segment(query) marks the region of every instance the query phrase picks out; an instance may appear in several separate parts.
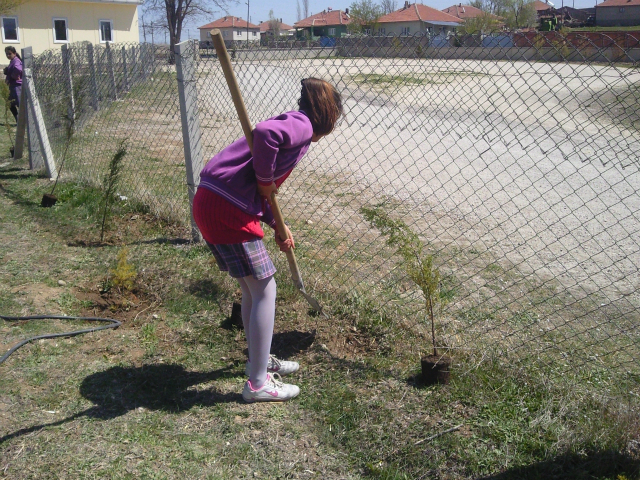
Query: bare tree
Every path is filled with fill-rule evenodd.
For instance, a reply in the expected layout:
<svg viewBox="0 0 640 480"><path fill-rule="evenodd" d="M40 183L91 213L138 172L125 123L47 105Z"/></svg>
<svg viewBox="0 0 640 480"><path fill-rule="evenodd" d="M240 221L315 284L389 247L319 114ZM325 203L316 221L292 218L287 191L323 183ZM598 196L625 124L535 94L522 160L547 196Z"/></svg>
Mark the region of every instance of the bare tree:
<svg viewBox="0 0 640 480"><path fill-rule="evenodd" d="M280 35L281 25L280 19L274 17L273 10L269 10L269 18L268 22L270 34L273 35L274 39L278 39Z"/></svg>
<svg viewBox="0 0 640 480"><path fill-rule="evenodd" d="M297 1L297 22L301 21L302 20L301 11L300 1L298 0Z"/></svg>
<svg viewBox="0 0 640 480"><path fill-rule="evenodd" d="M393 12L397 10L397 4L396 0L381 0L380 5L382 10L382 14L385 15Z"/></svg>
<svg viewBox="0 0 640 480"><path fill-rule="evenodd" d="M309 0L302 0L302 4L303 18L306 18L310 16L310 9Z"/></svg>
<svg viewBox="0 0 640 480"><path fill-rule="evenodd" d="M180 42L184 24L186 20L194 20L200 17L209 16L220 10L226 10L230 0L150 0L144 10L162 21L158 22L165 27L169 35L170 52L172 52L175 45Z"/></svg>

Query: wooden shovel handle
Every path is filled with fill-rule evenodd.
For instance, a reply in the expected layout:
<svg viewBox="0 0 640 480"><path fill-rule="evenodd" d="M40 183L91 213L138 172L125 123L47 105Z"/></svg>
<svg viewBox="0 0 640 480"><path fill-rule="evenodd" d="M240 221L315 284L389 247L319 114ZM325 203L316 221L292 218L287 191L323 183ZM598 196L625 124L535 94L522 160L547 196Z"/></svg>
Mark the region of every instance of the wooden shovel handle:
<svg viewBox="0 0 640 480"><path fill-rule="evenodd" d="M237 112L240 121L251 152L253 150L253 130L231 63L222 35L219 29L214 29L210 31L210 35L215 48ZM273 192L270 198L271 202L272 211L276 224L277 233L282 240L284 237L291 238L285 225L284 219L278 204L275 192ZM289 249L286 253L293 281L298 289L305 291L293 249Z"/></svg>

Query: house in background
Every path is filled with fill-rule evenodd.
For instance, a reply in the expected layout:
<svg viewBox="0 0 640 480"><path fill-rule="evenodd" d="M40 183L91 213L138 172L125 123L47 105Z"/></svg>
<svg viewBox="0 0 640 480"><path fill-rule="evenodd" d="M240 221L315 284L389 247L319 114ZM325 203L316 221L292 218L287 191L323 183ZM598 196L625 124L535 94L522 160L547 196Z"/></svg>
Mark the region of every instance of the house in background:
<svg viewBox="0 0 640 480"><path fill-rule="evenodd" d="M640 0L607 0L602 3L596 5L595 22L597 26L603 26L607 27L614 26L640 26Z"/></svg>
<svg viewBox="0 0 640 480"><path fill-rule="evenodd" d="M13 45L19 53L21 48L31 46L35 55L48 49L60 48L62 44L76 42L87 41L93 44L112 42L139 42L138 19L137 7L142 4L144 0L69 0L65 1L49 0L30 0L16 7L12 13L2 16L2 42L4 47Z"/></svg>
<svg viewBox="0 0 640 480"><path fill-rule="evenodd" d="M425 5L416 3L412 4L406 1L403 8L383 16L378 20L379 28L379 34L384 35L408 36L418 34L446 35L455 31L457 27L461 26L462 20L452 15Z"/></svg>
<svg viewBox="0 0 640 480"><path fill-rule="evenodd" d="M461 4L451 6L440 11L456 17L461 20L465 20L470 18L474 18L482 14L484 12L477 8L470 5L465 5Z"/></svg>
<svg viewBox="0 0 640 480"><path fill-rule="evenodd" d="M539 0L534 0L533 4L539 18L550 15L554 9L554 5L548 1L544 2Z"/></svg>
<svg viewBox="0 0 640 480"><path fill-rule="evenodd" d="M475 18L486 14L483 10L477 8L470 5L465 5L461 4L451 6L441 11L443 12L456 17L463 21ZM502 18L496 15L487 12L487 14L492 21L495 21L496 28L502 29L504 26L504 22Z"/></svg>
<svg viewBox="0 0 640 480"><path fill-rule="evenodd" d="M267 41L274 40L274 33L271 28L271 22L268 21L264 22L259 23L262 41ZM280 20L279 23L279 39L285 39L293 37L295 34L295 30L292 26L285 24Z"/></svg>
<svg viewBox="0 0 640 480"><path fill-rule="evenodd" d="M209 33L212 29L216 28L220 30L225 43L234 42L247 42L247 38L251 42L259 42L261 37L260 26L249 23L239 17L230 16L226 16L198 28L201 42L212 42Z"/></svg>
<svg viewBox="0 0 640 480"><path fill-rule="evenodd" d="M351 21L347 8L344 12L340 10L332 10L331 8L301 20L293 24L296 31L296 36L314 39L321 37L328 37L339 38L343 36L347 33L347 27Z"/></svg>

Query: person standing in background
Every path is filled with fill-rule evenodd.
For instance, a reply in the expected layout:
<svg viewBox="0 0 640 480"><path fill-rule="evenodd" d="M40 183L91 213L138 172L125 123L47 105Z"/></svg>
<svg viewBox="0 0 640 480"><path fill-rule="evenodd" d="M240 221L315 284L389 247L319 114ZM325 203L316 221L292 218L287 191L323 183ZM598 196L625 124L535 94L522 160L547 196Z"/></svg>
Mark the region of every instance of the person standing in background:
<svg viewBox="0 0 640 480"><path fill-rule="evenodd" d="M6 77L5 81L9 86L9 99L11 103L10 109L17 123L22 84L22 79L23 67L20 55L17 52L13 46L7 46L5 49L6 56L10 61L10 65L3 70Z"/></svg>

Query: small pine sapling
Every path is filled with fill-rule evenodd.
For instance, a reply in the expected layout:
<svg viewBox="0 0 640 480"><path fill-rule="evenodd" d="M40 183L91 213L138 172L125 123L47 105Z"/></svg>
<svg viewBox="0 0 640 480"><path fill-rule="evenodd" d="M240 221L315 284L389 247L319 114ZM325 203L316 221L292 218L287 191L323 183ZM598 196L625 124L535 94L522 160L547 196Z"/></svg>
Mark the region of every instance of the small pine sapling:
<svg viewBox="0 0 640 480"><path fill-rule="evenodd" d="M393 219L379 206L372 208L362 207L361 212L367 221L381 232L383 236L387 237L386 243L393 248L402 260L402 265L409 277L422 291L425 301L426 310L430 320L433 351L433 356L438 356L435 329L435 318L441 311L444 301L440 294L440 271L434 264L434 255L426 253L427 248L418 235L409 228L403 221Z"/></svg>
<svg viewBox="0 0 640 480"><path fill-rule="evenodd" d="M133 290L137 273L133 265L128 262L129 249L125 247L118 252L117 259L117 264L116 268L110 270L111 278L111 285L129 291Z"/></svg>
<svg viewBox="0 0 640 480"><path fill-rule="evenodd" d="M103 179L104 201L101 230L100 242L103 242L105 230L107 223L107 217L110 212L110 208L115 191L119 182L122 171L124 166L123 161L127 153L127 139L123 139L120 143L116 151L109 162L109 170Z"/></svg>

